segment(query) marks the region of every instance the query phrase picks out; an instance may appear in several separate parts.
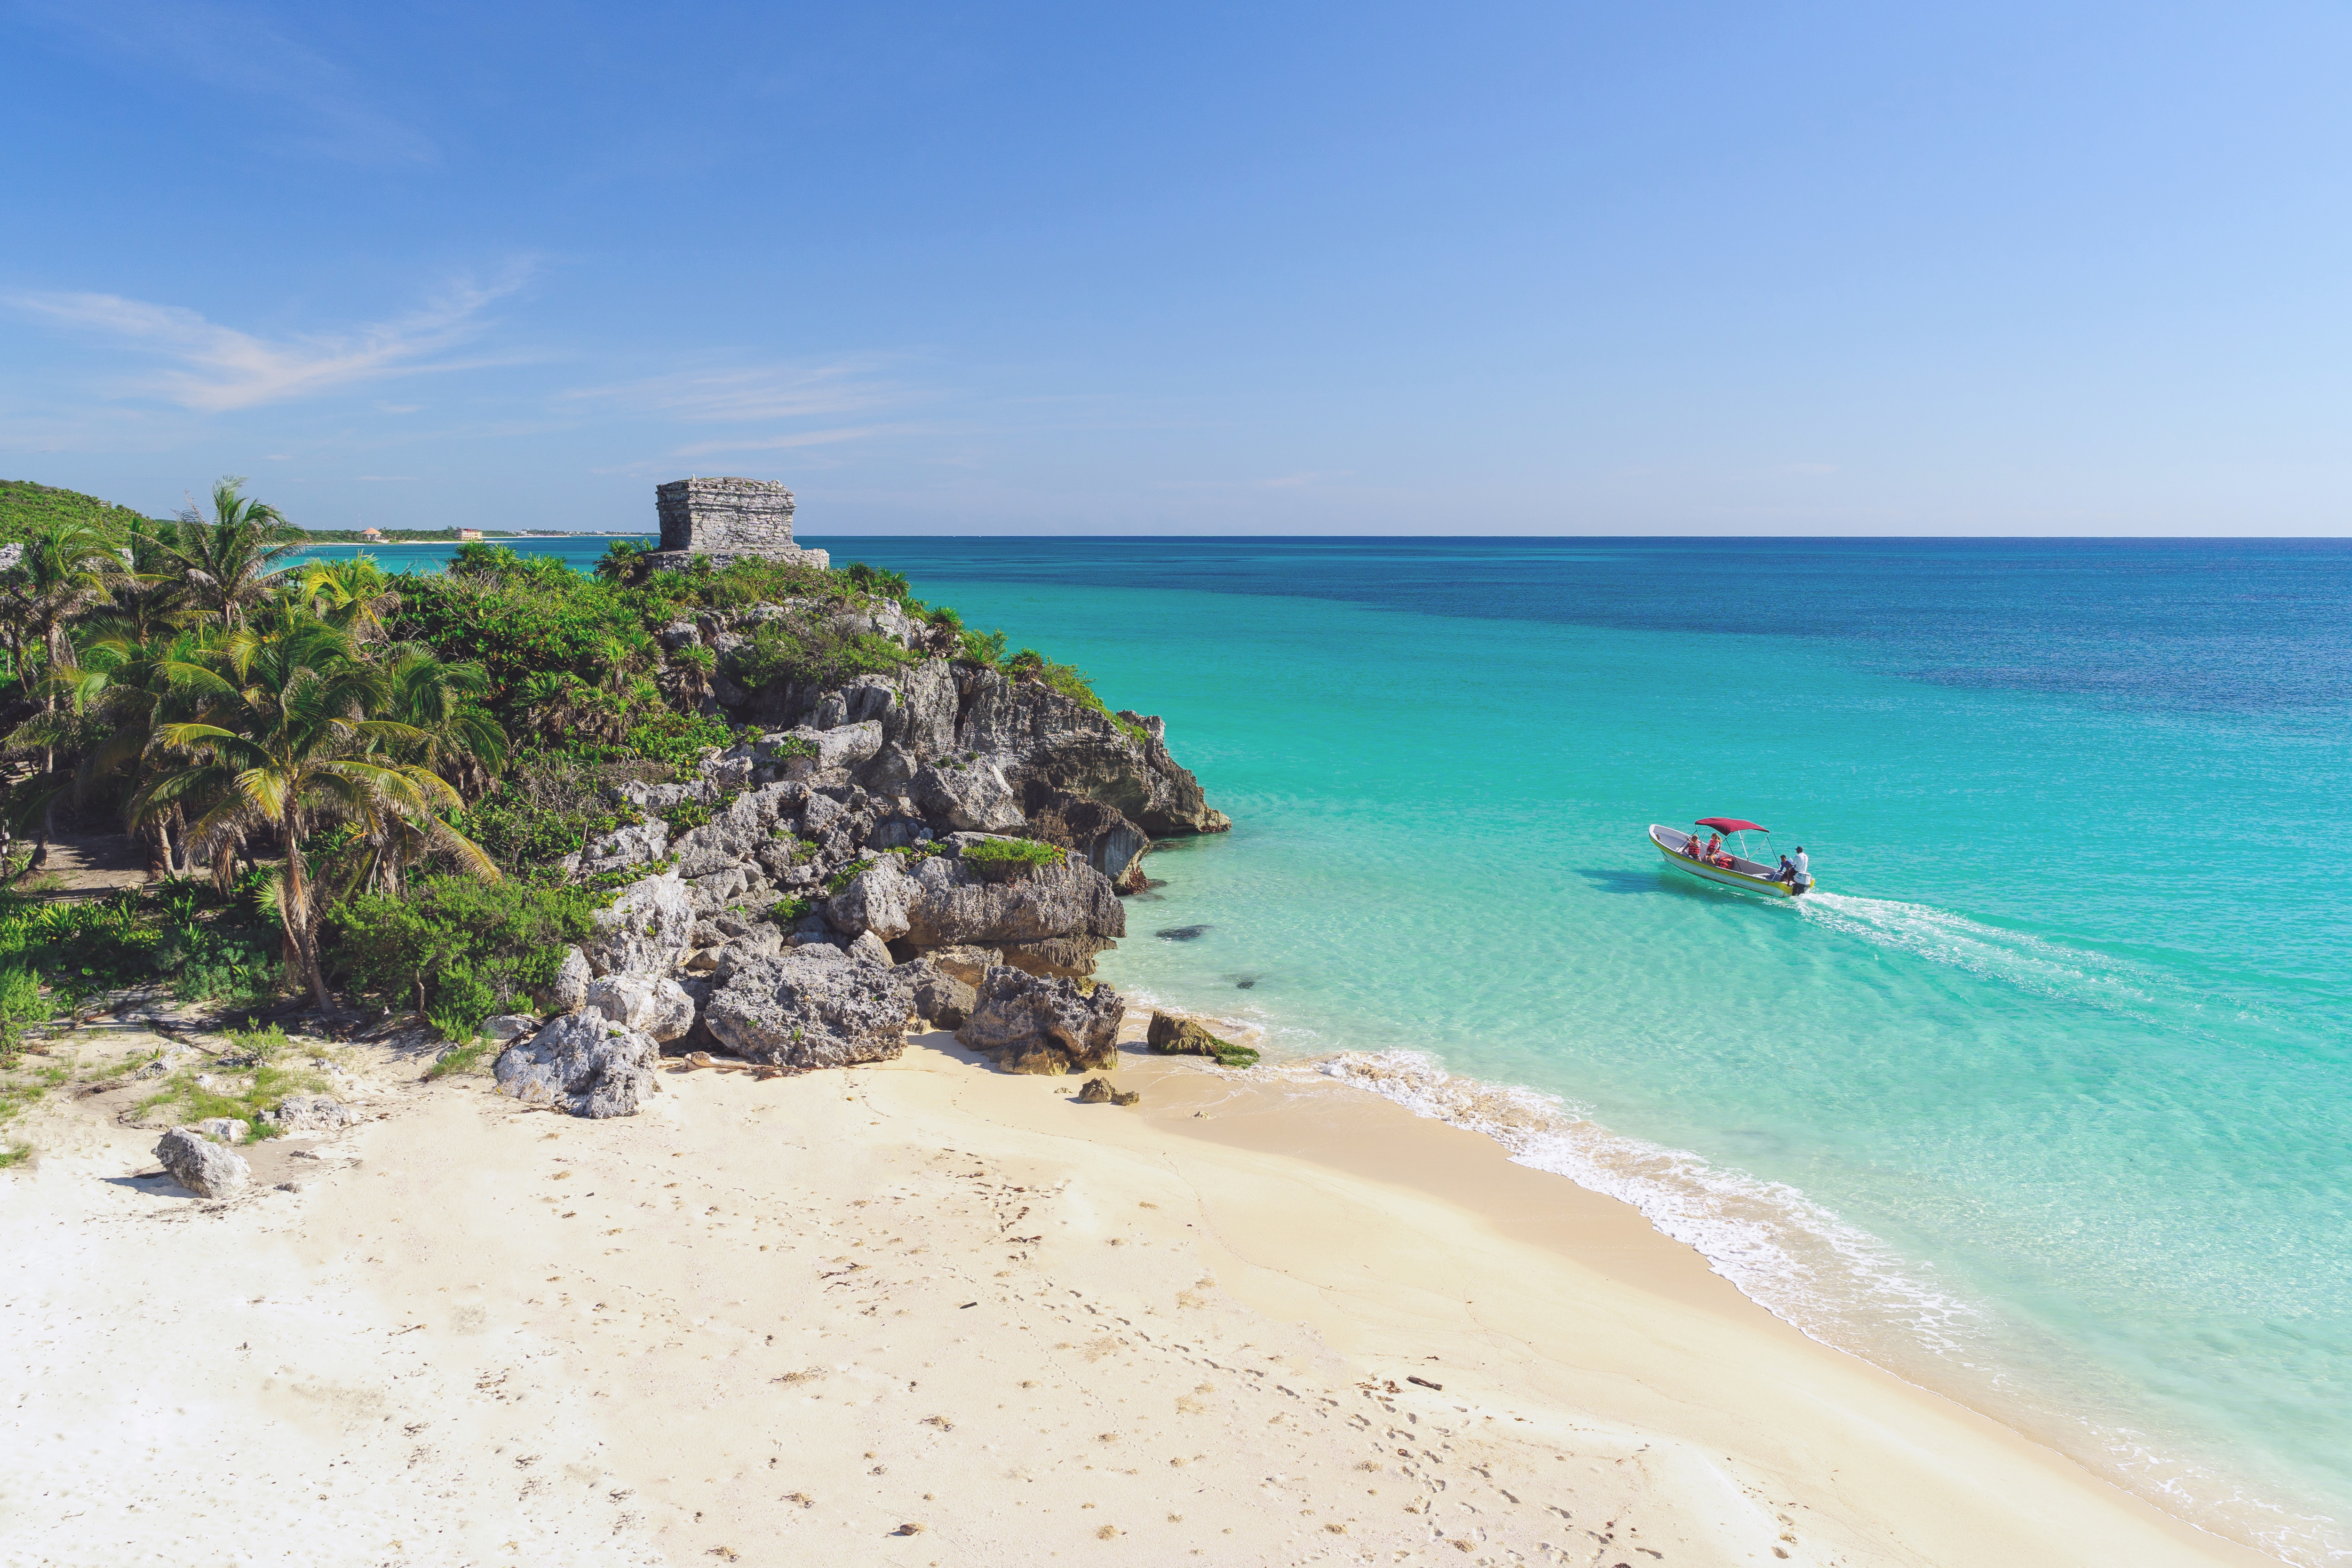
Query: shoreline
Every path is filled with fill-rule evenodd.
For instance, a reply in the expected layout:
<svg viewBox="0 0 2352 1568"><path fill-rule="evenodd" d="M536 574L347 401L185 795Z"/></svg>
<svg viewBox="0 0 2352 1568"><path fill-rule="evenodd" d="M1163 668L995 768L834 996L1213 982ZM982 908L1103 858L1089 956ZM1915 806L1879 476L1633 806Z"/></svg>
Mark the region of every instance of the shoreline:
<svg viewBox="0 0 2352 1568"><path fill-rule="evenodd" d="M263 1144L253 1194L215 1205L135 1178L152 1139L100 1118L107 1098L45 1110L43 1165L2 1187L11 1270L4 1335L33 1373L19 1415L26 1449L0 1489L0 1528L43 1565L160 1561L223 1516L274 1543L295 1523L335 1522L319 1562L790 1563L824 1550L875 1563L1416 1561L1761 1563L2262 1564L2274 1560L2194 1530L1994 1422L1810 1339L1758 1306L1628 1205L1510 1161L1498 1143L1340 1084L1221 1074L1128 1049L1118 1071L1140 1110L1075 1104L1073 1080L1007 1076L934 1033L893 1061L765 1081L726 1071L670 1072L645 1115L586 1123L518 1106L476 1079L418 1083L421 1058L382 1063L369 1123L317 1146L317 1163ZM299 1194L266 1186L278 1169L304 1172Z"/></svg>

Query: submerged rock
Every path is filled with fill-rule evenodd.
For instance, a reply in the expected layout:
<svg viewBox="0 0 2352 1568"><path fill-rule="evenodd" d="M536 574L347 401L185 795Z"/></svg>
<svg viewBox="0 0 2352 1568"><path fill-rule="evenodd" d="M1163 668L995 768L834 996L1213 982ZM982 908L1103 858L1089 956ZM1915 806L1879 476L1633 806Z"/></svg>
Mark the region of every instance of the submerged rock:
<svg viewBox="0 0 2352 1568"><path fill-rule="evenodd" d="M182 1126L165 1133L155 1147L154 1155L175 1182L199 1198L215 1199L229 1196L250 1184L250 1166L242 1156L199 1135L194 1130Z"/></svg>
<svg viewBox="0 0 2352 1568"><path fill-rule="evenodd" d="M1125 1011L1123 1000L1108 986L1097 986L1091 994L1082 994L1069 979L1043 979L1007 965L989 970L970 1018L957 1032L958 1041L971 1049L995 1055L1004 1070L1019 1073L1055 1074L1108 1067L1117 1060L1116 1035Z"/></svg>
<svg viewBox="0 0 2352 1568"><path fill-rule="evenodd" d="M635 1114L645 1100L660 1089L652 1068L659 1058L659 1046L650 1036L624 1027L598 1012L587 1011L557 1018L528 1041L509 1046L498 1058L494 1069L498 1089L529 1103L549 1103L575 1116L601 1118Z"/></svg>

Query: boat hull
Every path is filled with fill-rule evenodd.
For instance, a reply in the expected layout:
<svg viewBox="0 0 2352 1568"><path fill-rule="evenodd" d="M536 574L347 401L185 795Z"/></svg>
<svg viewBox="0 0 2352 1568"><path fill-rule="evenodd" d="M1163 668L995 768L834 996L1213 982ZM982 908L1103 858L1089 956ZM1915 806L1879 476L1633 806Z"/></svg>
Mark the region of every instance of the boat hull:
<svg viewBox="0 0 2352 1568"><path fill-rule="evenodd" d="M1736 868L1721 868L1693 859L1680 852L1679 844L1671 846L1660 835L1666 831L1654 825L1650 829L1651 841L1665 861L1674 868L1696 878L1773 897L1790 898L1811 891L1815 884L1809 882L1796 889L1759 874L1753 874Z"/></svg>

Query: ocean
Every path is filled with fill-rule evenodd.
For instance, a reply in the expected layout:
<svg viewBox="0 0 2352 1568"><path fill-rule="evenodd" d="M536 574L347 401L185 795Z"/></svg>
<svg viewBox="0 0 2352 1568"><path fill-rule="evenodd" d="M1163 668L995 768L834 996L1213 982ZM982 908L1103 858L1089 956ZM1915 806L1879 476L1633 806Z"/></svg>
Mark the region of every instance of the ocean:
<svg viewBox="0 0 2352 1568"><path fill-rule="evenodd" d="M1156 712L1235 831L1160 847L1105 977L1139 998L1232 1020L1287 1071L1338 1076L1501 1139L1519 1160L1630 1201L1760 1303L1810 1333L1992 1415L2195 1522L2303 1564L2352 1558L2352 928L2336 817L2352 799L2352 542L2323 542L813 538L808 542L906 573L920 595L1087 671L1110 705ZM1767 823L1776 852L1806 846L1821 890L1793 903L1702 885L1663 866L1643 828L1723 814ZM388 567L446 557L446 546L376 551ZM593 562L605 541L525 542Z"/></svg>

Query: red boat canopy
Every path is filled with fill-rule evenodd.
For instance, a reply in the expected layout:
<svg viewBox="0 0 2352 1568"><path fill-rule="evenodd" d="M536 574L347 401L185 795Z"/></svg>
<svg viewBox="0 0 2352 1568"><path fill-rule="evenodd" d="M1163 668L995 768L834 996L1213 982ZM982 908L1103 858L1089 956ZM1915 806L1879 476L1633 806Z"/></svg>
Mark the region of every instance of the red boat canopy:
<svg viewBox="0 0 2352 1568"><path fill-rule="evenodd" d="M1696 826L1708 827L1725 833L1746 831L1769 831L1758 824L1741 819L1718 817L1696 820Z"/></svg>

